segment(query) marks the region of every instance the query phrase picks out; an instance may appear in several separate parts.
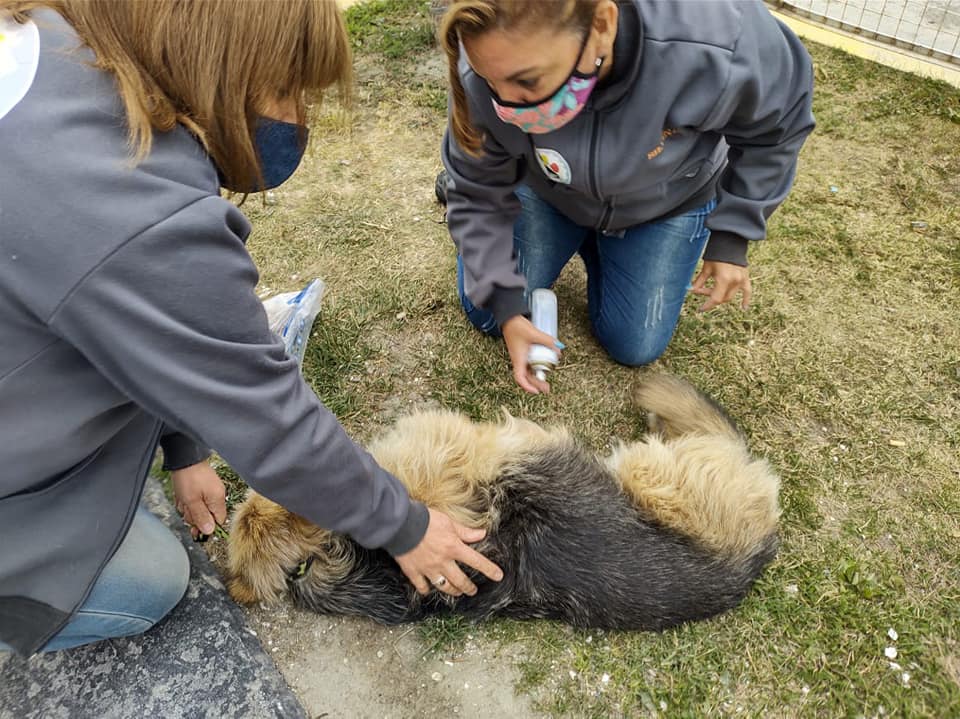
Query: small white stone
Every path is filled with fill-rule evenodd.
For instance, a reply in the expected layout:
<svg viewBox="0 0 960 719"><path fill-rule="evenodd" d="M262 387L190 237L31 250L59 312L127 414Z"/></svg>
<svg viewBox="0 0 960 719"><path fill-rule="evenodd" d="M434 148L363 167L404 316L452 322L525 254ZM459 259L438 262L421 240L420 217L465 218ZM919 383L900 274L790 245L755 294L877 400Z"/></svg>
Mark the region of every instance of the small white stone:
<svg viewBox="0 0 960 719"><path fill-rule="evenodd" d="M605 684L607 684L610 680L610 675L606 673L604 673L601 677L601 682Z"/></svg>
<svg viewBox="0 0 960 719"><path fill-rule="evenodd" d="M659 703L659 708L660 706L661 711L666 711L668 707L667 702L663 700L662 699Z"/></svg>
<svg viewBox="0 0 960 719"><path fill-rule="evenodd" d="M909 684L911 676L909 672L903 672L901 676L902 682L905 687L909 687Z"/></svg>
<svg viewBox="0 0 960 719"><path fill-rule="evenodd" d="M431 674L431 679L436 682L438 682L442 680L443 676L440 672L435 672Z"/></svg>
<svg viewBox="0 0 960 719"><path fill-rule="evenodd" d="M898 634L895 629L891 628L889 628L887 634L889 638L893 641L897 641L898 639Z"/></svg>
<svg viewBox="0 0 960 719"><path fill-rule="evenodd" d="M801 689L802 694L807 695L808 695L810 691L810 687L808 685L804 685Z"/></svg>
<svg viewBox="0 0 960 719"><path fill-rule="evenodd" d="M575 679L577 676L576 672L572 670L569 670L569 676L571 680Z"/></svg>
<svg viewBox="0 0 960 719"><path fill-rule="evenodd" d="M384 656L383 651L379 650L377 652L377 656L378 658L382 658Z"/></svg>
<svg viewBox="0 0 960 719"><path fill-rule="evenodd" d="M592 635L590 635L585 639L586 643L592 643L593 639Z"/></svg>
<svg viewBox="0 0 960 719"><path fill-rule="evenodd" d="M884 653L887 658L892 660L896 658L898 654L897 647L889 646L885 648Z"/></svg>
<svg viewBox="0 0 960 719"><path fill-rule="evenodd" d="M901 671L902 669L901 665L899 663L895 662L889 662L890 669L894 670L895 671Z"/></svg>
<svg viewBox="0 0 960 719"><path fill-rule="evenodd" d="M797 595L799 591L798 584L789 584L784 587L785 592L789 595Z"/></svg>

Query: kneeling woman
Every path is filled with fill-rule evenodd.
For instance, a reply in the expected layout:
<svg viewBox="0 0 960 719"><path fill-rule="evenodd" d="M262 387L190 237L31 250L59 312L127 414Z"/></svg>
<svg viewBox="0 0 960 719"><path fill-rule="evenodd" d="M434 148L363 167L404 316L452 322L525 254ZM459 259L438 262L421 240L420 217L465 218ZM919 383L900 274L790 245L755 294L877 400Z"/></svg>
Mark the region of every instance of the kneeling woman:
<svg viewBox="0 0 960 719"><path fill-rule="evenodd" d="M704 260L693 291L707 296L706 310L739 296L744 306L750 301L747 244L765 238L767 218L785 198L793 182L799 149L812 127L812 63L801 42L760 3L731 0L648 2L641 0L452 0L441 22L440 36L448 57L452 110L442 149L447 178L437 193L447 195L449 230L458 249L458 281L462 304L471 322L483 332L504 335L517 383L530 393L549 389L529 371L526 359L531 343L553 342L526 319L528 291L552 285L568 261L578 253L586 266L588 305L593 332L613 359L630 366L654 361L670 342L698 260Z"/></svg>

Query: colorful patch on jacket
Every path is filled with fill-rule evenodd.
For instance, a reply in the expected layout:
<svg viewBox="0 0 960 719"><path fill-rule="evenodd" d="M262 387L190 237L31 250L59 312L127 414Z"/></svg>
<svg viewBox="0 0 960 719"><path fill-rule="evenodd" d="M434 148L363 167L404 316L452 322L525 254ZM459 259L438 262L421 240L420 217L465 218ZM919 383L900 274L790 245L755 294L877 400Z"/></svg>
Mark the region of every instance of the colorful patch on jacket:
<svg viewBox="0 0 960 719"><path fill-rule="evenodd" d="M564 184L570 184L571 180L571 170L569 164L561 154L555 150L543 148L535 148L537 159L542 169L546 175L551 181Z"/></svg>
<svg viewBox="0 0 960 719"><path fill-rule="evenodd" d="M39 61L39 35L37 27L31 20L21 25L8 18L0 18L0 119L9 113L24 97L34 81Z"/></svg>

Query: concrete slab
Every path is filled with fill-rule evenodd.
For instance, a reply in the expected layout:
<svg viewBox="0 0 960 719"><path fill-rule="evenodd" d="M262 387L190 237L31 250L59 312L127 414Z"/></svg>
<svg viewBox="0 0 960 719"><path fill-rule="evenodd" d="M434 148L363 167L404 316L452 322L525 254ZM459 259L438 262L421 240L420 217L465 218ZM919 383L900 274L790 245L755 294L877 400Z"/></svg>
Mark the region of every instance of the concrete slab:
<svg viewBox="0 0 960 719"><path fill-rule="evenodd" d="M72 650L34 656L28 660L0 652L0 719L128 719L132 717L162 717L166 719L225 718L305 719L307 714L246 623L244 612L228 597L218 574L200 545L193 543L176 512L164 496L158 482L149 481L144 503L171 527L187 547L191 563L191 579L185 598L165 620L142 636L101 642Z"/></svg>

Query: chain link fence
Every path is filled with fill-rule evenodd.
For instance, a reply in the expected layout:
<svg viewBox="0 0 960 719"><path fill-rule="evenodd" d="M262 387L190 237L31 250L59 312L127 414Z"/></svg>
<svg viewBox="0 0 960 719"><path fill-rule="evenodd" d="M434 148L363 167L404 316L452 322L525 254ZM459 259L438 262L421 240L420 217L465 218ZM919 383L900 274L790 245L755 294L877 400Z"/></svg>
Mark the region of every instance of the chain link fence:
<svg viewBox="0 0 960 719"><path fill-rule="evenodd" d="M916 53L960 66L960 0L768 0L770 5L780 11L882 42Z"/></svg>

